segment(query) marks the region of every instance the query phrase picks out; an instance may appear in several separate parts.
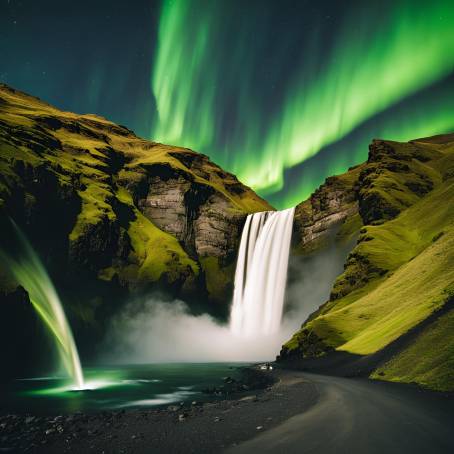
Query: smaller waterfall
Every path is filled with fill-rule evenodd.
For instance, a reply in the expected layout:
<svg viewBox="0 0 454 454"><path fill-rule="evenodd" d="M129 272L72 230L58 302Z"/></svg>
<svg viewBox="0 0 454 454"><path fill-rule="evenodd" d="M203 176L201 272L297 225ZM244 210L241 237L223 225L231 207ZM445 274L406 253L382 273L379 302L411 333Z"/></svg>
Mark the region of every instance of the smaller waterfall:
<svg viewBox="0 0 454 454"><path fill-rule="evenodd" d="M12 222L14 228L20 241L21 249L19 257L15 258L0 252L0 256L19 284L23 286L28 293L31 303L54 337L62 363L68 374L72 378L77 389L84 389L84 379L78 353L71 329L69 325L60 300L51 280L39 258L16 224Z"/></svg>
<svg viewBox="0 0 454 454"><path fill-rule="evenodd" d="M234 334L246 336L268 335L278 332L282 318L290 245L293 225L294 207L286 210L273 212L261 212L248 215L242 234L235 275L234 294L230 318L230 328Z"/></svg>

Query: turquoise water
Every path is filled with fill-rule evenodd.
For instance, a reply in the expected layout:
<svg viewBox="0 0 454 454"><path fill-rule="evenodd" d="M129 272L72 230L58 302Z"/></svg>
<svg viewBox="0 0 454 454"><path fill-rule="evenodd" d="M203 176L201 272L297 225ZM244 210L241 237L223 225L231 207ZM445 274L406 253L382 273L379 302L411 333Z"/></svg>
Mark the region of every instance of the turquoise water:
<svg viewBox="0 0 454 454"><path fill-rule="evenodd" d="M215 396L203 392L205 388L222 385L225 377L238 377L240 368L248 365L244 363L171 363L167 364L159 364L85 368L84 373L87 389L80 391L75 391L69 380L57 376L22 378L2 386L0 393L0 412L5 413L28 413L46 415L53 415L77 412L93 412L98 411L156 407L169 405L181 402L203 401L214 400Z"/></svg>

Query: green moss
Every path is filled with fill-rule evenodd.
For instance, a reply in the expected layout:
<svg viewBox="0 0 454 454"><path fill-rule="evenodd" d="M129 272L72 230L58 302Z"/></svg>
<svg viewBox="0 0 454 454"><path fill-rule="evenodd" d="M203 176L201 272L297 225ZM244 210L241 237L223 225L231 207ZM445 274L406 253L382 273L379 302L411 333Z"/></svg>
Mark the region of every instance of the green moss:
<svg viewBox="0 0 454 454"><path fill-rule="evenodd" d="M122 202L131 205L136 219L129 224L128 233L131 243L132 249L128 260L130 264L123 269L117 271L120 278L129 282L142 283L158 281L165 272L168 281L172 282L176 281L183 275L199 275L199 265L189 257L175 237L159 229L136 208L132 204L132 197L125 188L120 188L117 193L118 199ZM104 276L113 275L112 270L105 270Z"/></svg>
<svg viewBox="0 0 454 454"><path fill-rule="evenodd" d="M81 182L86 185L86 189L82 191L77 191L82 201L82 208L77 218L76 224L69 236L70 241L74 242L78 240L80 236L84 235L90 227L106 220L107 219L111 222L115 221L116 217L109 200L113 198L113 195L108 185L92 183L92 181L84 177L85 178L81 178Z"/></svg>
<svg viewBox="0 0 454 454"><path fill-rule="evenodd" d="M179 279L182 269L190 269L192 273L197 275L199 271L197 263L190 259L176 239L171 235L161 231L139 212L136 212L137 219L130 224L128 231L132 246L134 255L139 259L139 263L137 277L139 281L157 281L161 277L163 273L167 273L169 281L175 281Z"/></svg>
<svg viewBox="0 0 454 454"><path fill-rule="evenodd" d="M389 381L409 383L415 382L425 387L441 391L454 391L454 335L454 309L442 316L421 333L412 344L375 371L370 378Z"/></svg>

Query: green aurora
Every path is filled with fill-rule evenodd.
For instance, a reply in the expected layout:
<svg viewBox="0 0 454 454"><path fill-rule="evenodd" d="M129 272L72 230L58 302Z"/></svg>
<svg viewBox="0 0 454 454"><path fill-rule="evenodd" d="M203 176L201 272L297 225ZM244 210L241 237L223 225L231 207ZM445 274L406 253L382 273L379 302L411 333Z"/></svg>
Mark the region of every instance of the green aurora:
<svg viewBox="0 0 454 454"><path fill-rule="evenodd" d="M207 154L280 208L291 206L308 196L327 176L341 172L367 158L367 144L374 136L402 140L446 132L454 128L453 84L442 84L436 91L423 94L425 89L451 76L454 66L454 9L450 0L422 1L399 0L364 5L360 2L342 13L334 23L304 16L304 7L292 15L289 9L280 14L278 5L264 9L259 2L249 2L241 14L235 13L235 2L212 2L205 0L164 0L159 19L157 50L152 70L152 87L159 117L151 131L153 140L185 146ZM311 165L311 158L324 151L323 159ZM342 140L353 134L357 136L341 148ZM286 26L289 19L294 26ZM287 173L295 174L288 180Z"/></svg>
<svg viewBox="0 0 454 454"><path fill-rule="evenodd" d="M454 88L447 83L443 83L438 86L431 86L429 90L424 90L409 100L393 107L392 112L386 111L377 115L364 124L360 125L353 133L320 151L317 155L290 169L285 172L284 185L278 192L267 195L267 199L276 206L293 206L309 196L328 176L342 173L350 167L367 160L368 145L373 138L391 138L396 141L405 141L417 138L426 137L454 130Z"/></svg>

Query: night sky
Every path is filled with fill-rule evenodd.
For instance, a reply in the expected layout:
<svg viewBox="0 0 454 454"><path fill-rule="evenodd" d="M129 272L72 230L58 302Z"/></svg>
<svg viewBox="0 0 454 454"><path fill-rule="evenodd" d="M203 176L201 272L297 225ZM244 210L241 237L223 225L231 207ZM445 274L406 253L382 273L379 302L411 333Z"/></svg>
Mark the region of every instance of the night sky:
<svg viewBox="0 0 454 454"><path fill-rule="evenodd" d="M141 136L162 142L189 147L206 154L280 208L294 205L309 195L327 176L341 172L367 159L367 144L375 137L405 140L454 130L454 2L450 0L311 1L295 0L148 0L112 1L0 0L0 81L39 97L63 109L83 113L95 113L127 126Z"/></svg>

